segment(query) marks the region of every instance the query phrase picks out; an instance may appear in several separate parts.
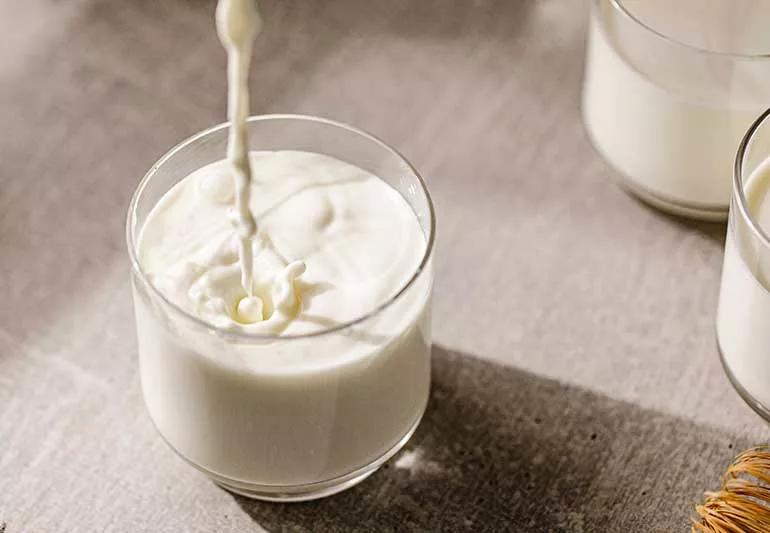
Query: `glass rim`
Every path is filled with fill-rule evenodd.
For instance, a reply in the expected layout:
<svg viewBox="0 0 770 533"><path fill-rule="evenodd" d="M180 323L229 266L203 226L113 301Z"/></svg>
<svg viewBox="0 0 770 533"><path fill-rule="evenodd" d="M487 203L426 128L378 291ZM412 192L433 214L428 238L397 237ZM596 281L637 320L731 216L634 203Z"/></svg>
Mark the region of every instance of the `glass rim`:
<svg viewBox="0 0 770 533"><path fill-rule="evenodd" d="M674 45L685 48L693 52L706 55L717 56L739 60L759 60L770 59L770 49L766 52L752 53L731 52L727 51L711 49L693 45L680 40L668 33L665 33L642 21L639 17L635 15L623 4L625 0L593 0L596 5L604 1L608 1L612 7L628 20L659 38Z"/></svg>
<svg viewBox="0 0 770 533"><path fill-rule="evenodd" d="M735 204L752 232L759 240L763 247L770 248L770 237L760 225L751 213L748 207L748 202L745 194L743 168L743 164L748 146L757 131L770 116L770 108L768 108L754 121L742 139L737 151L734 164L733 179L733 196L735 199Z"/></svg>
<svg viewBox="0 0 770 533"><path fill-rule="evenodd" d="M406 282L390 297L370 311L360 316L332 327L306 333L283 335L246 333L216 326L188 312L166 297L147 277L138 260L135 239L136 213L137 205L147 185L161 166L178 154L180 150L206 137L229 127L229 121L214 125L189 136L164 153L148 170L138 184L129 203L126 221L126 240L132 271L145 285L150 287L151 292L175 313L180 315L193 324L225 339L244 342L293 340L320 337L345 330L362 323L382 312L402 297L426 269L432 256L435 242L436 219L433 201L424 178L409 161L397 150L375 135L341 122L317 116L298 114L264 114L248 116L247 123L281 120L309 122L326 125L342 129L367 139L397 158L416 177L427 203L430 218L425 250L419 264Z"/></svg>

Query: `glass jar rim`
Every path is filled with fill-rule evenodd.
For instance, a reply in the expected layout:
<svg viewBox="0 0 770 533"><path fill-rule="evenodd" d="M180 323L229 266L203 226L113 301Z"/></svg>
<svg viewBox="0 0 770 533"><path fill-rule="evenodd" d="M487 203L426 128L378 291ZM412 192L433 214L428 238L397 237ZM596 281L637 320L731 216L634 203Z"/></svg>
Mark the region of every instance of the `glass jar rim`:
<svg viewBox="0 0 770 533"><path fill-rule="evenodd" d="M433 201L424 178L400 152L376 136L347 124L318 116L298 114L266 114L249 116L246 123L280 120L310 122L342 129L371 141L399 160L412 173L419 183L428 208L429 222L425 250L418 266L403 286L384 302L363 315L332 327L300 334L279 335L246 333L216 326L188 312L170 300L149 280L138 259L136 247L136 211L138 203L147 185L160 167L186 147L206 137L229 127L231 122L225 122L215 125L191 135L174 146L161 156L150 168L138 184L130 200L126 221L126 240L132 271L152 293L156 297L173 311L195 326L233 342L247 342L284 341L320 337L345 330L362 323L384 311L403 296L415 283L428 266L433 253L435 241L436 219Z"/></svg>
<svg viewBox="0 0 770 533"><path fill-rule="evenodd" d="M768 108L754 121L742 139L737 151L734 164L733 179L733 188L734 204L754 234L765 248L770 248L770 237L752 214L748 206L748 202L745 193L744 182L743 163L748 147L757 131L770 116L770 108Z"/></svg>
<svg viewBox="0 0 770 533"><path fill-rule="evenodd" d="M703 55L717 56L737 60L763 60L770 59L770 49L766 52L750 53L733 52L706 48L693 45L678 39L672 35L659 30L649 24L644 22L637 16L632 13L624 4L624 0L594 0L594 3L598 6L602 1L608 1L612 7L628 20L657 37L669 43Z"/></svg>

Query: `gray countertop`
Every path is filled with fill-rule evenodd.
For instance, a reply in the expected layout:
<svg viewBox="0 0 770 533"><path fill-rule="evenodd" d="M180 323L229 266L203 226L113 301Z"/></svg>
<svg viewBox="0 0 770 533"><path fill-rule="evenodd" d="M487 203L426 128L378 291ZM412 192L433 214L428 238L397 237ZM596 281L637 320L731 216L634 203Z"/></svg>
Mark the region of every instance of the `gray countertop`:
<svg viewBox="0 0 770 533"><path fill-rule="evenodd" d="M0 0L0 333L0 529L7 532L404 530L663 531L685 529L693 505L718 477L738 448L768 440L768 427L739 399L720 370L713 330L725 227L680 221L647 208L613 185L613 173L590 147L578 112L588 2L556 0L394 1L262 1L267 26L258 46L251 80L254 113L295 112L325 115L367 129L397 146L427 177L436 203L439 225L434 316L433 392L426 418L404 452L355 489L318 502L290 505L251 502L221 490L174 456L155 433L141 401L123 229L128 197L145 171L170 145L224 117L225 105L224 55L214 34L212 1Z"/></svg>

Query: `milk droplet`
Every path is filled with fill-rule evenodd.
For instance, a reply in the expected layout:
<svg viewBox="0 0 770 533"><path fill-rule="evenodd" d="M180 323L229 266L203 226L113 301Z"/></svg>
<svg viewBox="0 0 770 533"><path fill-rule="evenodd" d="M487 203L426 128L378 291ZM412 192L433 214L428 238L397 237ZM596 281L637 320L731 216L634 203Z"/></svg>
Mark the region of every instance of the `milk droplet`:
<svg viewBox="0 0 770 533"><path fill-rule="evenodd" d="M238 320L243 323L255 323L263 320L263 303L260 298L253 296L248 296L241 299L238 303L236 312Z"/></svg>

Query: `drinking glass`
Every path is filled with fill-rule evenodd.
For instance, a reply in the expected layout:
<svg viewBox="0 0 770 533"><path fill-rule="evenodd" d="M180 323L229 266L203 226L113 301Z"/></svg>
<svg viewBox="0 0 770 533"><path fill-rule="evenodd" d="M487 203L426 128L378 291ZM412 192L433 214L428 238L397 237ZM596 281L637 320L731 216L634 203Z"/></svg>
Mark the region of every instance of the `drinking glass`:
<svg viewBox="0 0 770 533"><path fill-rule="evenodd" d="M582 106L585 128L596 150L616 170L620 184L650 204L677 215L708 220L725 220L731 193L730 179L734 154L745 131L767 105L770 89L770 35L766 29L770 23L770 2L762 0L593 0L591 7Z"/></svg>
<svg viewBox="0 0 770 533"><path fill-rule="evenodd" d="M739 147L735 162L731 203L717 316L717 340L725 372L743 399L763 417L770 422L770 241L767 228L761 227L756 217L757 205L750 201L747 189L756 171L770 156L770 109L752 125ZM762 174L767 173L767 167L763 167Z"/></svg>
<svg viewBox="0 0 770 533"><path fill-rule="evenodd" d="M322 331L298 335L253 335L218 328L188 313L167 299L151 282L138 259L137 243L148 214L169 189L195 170L225 157L229 124L218 125L189 138L165 154L146 174L131 200L126 226L137 331L140 373L144 399L151 418L160 435L177 454L228 490L257 499L288 501L314 499L338 492L363 480L403 446L415 430L426 408L430 381L430 313L433 275L432 265L435 219L431 198L423 179L404 157L377 138L346 125L316 117L292 115L251 116L247 122L250 150L300 150L330 155L373 173L395 189L408 203L424 235L426 247L403 252L419 254L418 266L407 283L383 304L351 322L330 324ZM288 362L279 371L260 364L267 356Z"/></svg>

